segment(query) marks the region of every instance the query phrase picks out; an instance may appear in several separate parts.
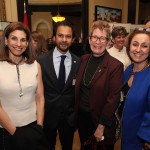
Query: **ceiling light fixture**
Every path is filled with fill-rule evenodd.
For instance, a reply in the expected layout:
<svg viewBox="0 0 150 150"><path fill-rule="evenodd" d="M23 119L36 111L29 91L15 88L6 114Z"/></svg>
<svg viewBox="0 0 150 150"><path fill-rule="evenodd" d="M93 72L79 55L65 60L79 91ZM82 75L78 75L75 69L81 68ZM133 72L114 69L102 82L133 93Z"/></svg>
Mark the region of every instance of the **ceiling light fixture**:
<svg viewBox="0 0 150 150"><path fill-rule="evenodd" d="M65 17L61 16L59 10L59 0L58 1L58 8L57 15L53 17L52 16L53 21L57 23L58 22L64 21L65 19Z"/></svg>

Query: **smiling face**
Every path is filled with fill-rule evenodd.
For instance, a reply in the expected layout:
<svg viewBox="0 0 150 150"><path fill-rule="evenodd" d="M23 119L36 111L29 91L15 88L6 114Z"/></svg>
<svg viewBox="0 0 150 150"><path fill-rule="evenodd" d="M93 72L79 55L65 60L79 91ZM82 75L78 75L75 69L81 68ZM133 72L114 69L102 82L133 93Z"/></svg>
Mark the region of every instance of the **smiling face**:
<svg viewBox="0 0 150 150"><path fill-rule="evenodd" d="M108 41L108 40L103 41L99 39L96 40L98 41L92 41L92 40L90 37L89 40L90 47L92 51L94 56L97 57L103 55L106 49L106 48ZM92 35L90 36L95 37L99 37L97 38L102 37L103 37L107 39L106 36L107 38L107 32L104 30L100 30L99 28L95 28L97 29L94 29Z"/></svg>
<svg viewBox="0 0 150 150"><path fill-rule="evenodd" d="M126 36L124 35L119 35L114 38L113 39L115 44L113 45L118 49L122 49L125 43Z"/></svg>
<svg viewBox="0 0 150 150"><path fill-rule="evenodd" d="M56 35L54 39L56 43L57 47L58 50L62 53L66 53L69 49L71 45L72 44L74 39L73 40L73 35L71 27L67 26L64 26L62 25L58 27L56 33Z"/></svg>
<svg viewBox="0 0 150 150"><path fill-rule="evenodd" d="M148 61L148 57L150 56L150 36L147 36L149 35L142 33L138 33L140 34L137 34L133 37L131 41L129 54L132 59L135 63L144 63Z"/></svg>
<svg viewBox="0 0 150 150"><path fill-rule="evenodd" d="M22 57L22 55L25 51L28 45L27 39L26 37L26 33L24 31L18 30L14 30L16 31L11 32L8 37L9 38L5 38L5 45L7 45L9 51L9 55L10 59L14 60L15 58Z"/></svg>

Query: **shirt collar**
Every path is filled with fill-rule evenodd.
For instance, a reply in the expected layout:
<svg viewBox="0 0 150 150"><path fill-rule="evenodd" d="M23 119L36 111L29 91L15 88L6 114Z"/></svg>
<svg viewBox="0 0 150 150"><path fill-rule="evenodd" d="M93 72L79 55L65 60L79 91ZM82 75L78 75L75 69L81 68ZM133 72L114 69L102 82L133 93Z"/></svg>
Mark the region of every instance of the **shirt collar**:
<svg viewBox="0 0 150 150"><path fill-rule="evenodd" d="M65 54L61 54L58 50L56 46L54 49L54 57L58 58L59 57L62 55L66 55L67 58L71 58L71 53L70 55L69 49Z"/></svg>

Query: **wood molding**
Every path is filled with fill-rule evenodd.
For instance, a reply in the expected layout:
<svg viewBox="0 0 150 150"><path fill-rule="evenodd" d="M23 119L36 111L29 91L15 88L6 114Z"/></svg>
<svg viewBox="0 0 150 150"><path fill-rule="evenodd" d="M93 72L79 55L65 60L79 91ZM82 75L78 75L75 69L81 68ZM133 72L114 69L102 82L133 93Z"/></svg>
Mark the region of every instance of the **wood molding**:
<svg viewBox="0 0 150 150"><path fill-rule="evenodd" d="M6 21L6 13L5 4L5 0L0 0L0 5L1 3L0 8L0 20L2 21Z"/></svg>
<svg viewBox="0 0 150 150"><path fill-rule="evenodd" d="M58 0L29 0L29 5L57 5L58 4ZM66 4L64 5L69 4L81 4L81 1L83 0L59 0L59 4Z"/></svg>

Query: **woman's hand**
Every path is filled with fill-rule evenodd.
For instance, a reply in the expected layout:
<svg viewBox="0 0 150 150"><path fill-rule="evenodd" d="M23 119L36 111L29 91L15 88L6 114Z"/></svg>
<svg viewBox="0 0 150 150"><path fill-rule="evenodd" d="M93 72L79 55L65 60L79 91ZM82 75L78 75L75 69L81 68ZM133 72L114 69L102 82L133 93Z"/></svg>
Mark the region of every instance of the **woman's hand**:
<svg viewBox="0 0 150 150"><path fill-rule="evenodd" d="M94 135L97 141L98 142L102 140L103 140L104 137L103 137L105 126L100 124L97 126L97 128L94 134Z"/></svg>
<svg viewBox="0 0 150 150"><path fill-rule="evenodd" d="M0 104L0 125L4 128L12 135L15 133L16 129L15 125L13 123L9 117L8 115L3 108L1 104L1 101Z"/></svg>

